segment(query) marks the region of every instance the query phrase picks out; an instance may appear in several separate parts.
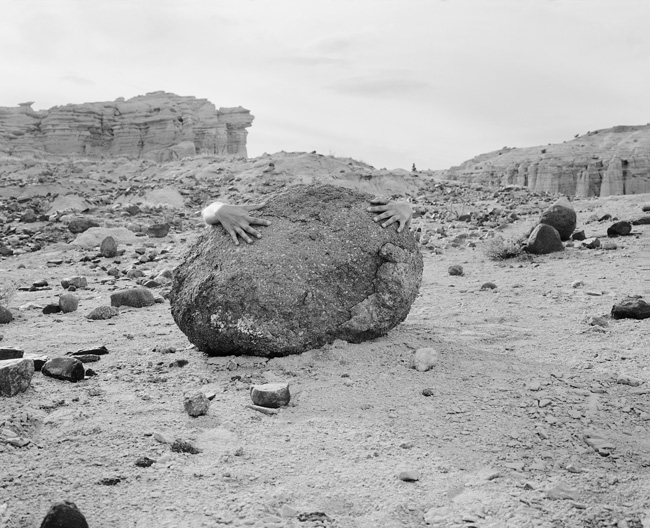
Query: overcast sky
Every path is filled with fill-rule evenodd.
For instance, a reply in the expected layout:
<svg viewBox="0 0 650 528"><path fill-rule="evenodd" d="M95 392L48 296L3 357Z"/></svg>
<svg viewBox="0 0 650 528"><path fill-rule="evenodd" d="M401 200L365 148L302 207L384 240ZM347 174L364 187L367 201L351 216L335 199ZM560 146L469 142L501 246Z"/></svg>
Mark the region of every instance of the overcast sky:
<svg viewBox="0 0 650 528"><path fill-rule="evenodd" d="M280 151L309 151L355 158L379 168L447 168L481 153L507 146L534 146L571 139L574 134L621 124L650 123L650 0L0 0L0 107L34 100L33 109L45 109L58 105L128 98L159 90L208 99L217 106L245 106L256 118L247 138L250 157Z"/></svg>

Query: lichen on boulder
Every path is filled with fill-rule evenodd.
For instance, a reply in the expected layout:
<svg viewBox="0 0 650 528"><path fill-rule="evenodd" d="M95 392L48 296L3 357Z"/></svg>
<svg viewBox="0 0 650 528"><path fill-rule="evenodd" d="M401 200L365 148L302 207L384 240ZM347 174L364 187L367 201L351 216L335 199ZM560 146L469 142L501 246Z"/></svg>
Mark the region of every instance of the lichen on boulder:
<svg viewBox="0 0 650 528"><path fill-rule="evenodd" d="M271 221L271 226L263 229L262 238L249 245L235 246L221 226L208 226L189 250L183 262L174 272L170 300L173 317L179 327L199 349L213 355L251 355L271 357L295 354L341 339L356 343L384 335L406 318L420 287L423 264L418 245L407 229L398 234L396 224L383 229L372 220L373 214L367 211L371 195L331 185L301 185L274 196L255 214Z"/></svg>

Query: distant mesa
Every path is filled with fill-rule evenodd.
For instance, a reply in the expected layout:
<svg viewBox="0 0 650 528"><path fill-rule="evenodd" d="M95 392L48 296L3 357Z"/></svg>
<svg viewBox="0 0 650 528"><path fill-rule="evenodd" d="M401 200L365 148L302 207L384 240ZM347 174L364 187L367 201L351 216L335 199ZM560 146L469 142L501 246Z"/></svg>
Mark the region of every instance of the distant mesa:
<svg viewBox="0 0 650 528"><path fill-rule="evenodd" d="M203 154L225 156L247 157L246 140L248 130L254 118L247 109L240 107L217 109L209 100L158 91L126 100L121 97L112 102L99 102L56 106L48 110L36 111L32 109L33 102L20 103L17 107L0 107L0 154L23 156L39 152L57 155L77 155L90 158L122 157L163 162Z"/></svg>
<svg viewBox="0 0 650 528"><path fill-rule="evenodd" d="M521 148L506 148L477 156L459 165L442 172L441 177L459 181L501 185L518 185L536 192L561 193L568 196L587 197L645 193L650 192L650 124L637 126L621 126L589 132L564 143L544 146Z"/></svg>

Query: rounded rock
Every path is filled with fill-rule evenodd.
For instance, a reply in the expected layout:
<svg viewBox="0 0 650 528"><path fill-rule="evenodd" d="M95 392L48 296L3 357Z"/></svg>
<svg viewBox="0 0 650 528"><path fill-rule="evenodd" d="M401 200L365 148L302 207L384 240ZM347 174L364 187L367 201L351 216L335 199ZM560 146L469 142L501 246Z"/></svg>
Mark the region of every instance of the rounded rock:
<svg viewBox="0 0 650 528"><path fill-rule="evenodd" d="M411 358L410 367L420 372L426 372L435 366L439 361L439 357L438 353L435 349L426 347L417 349L413 354Z"/></svg>
<svg viewBox="0 0 650 528"><path fill-rule="evenodd" d="M59 306L63 313L68 313L76 311L78 307L79 300L76 296L71 293L63 293L59 298Z"/></svg>
<svg viewBox="0 0 650 528"><path fill-rule="evenodd" d="M564 249L559 232L552 226L542 223L535 227L529 237L526 245L524 249L528 252L534 254L546 254L564 250Z"/></svg>
<svg viewBox="0 0 650 528"><path fill-rule="evenodd" d="M567 198L560 198L545 211L541 216L540 223L554 227L560 235L560 240L565 241L569 239L576 227L577 217L575 210Z"/></svg>
<svg viewBox="0 0 650 528"><path fill-rule="evenodd" d="M618 221L608 227L607 232L607 236L609 237L626 236L630 234L632 229L632 224L628 221Z"/></svg>
<svg viewBox="0 0 650 528"><path fill-rule="evenodd" d="M255 212L256 216L270 219L272 223L254 243L235 246L221 226L209 226L190 249L181 265L174 272L170 300L174 320L190 341L203 351L215 355L243 354L270 357L301 353L339 339L357 343L383 335L405 319L418 292L422 274L422 259L417 242L407 230L398 233L395 225L383 228L372 220L374 215L367 211L372 196L352 190L329 185L294 187L269 199L265 207Z"/></svg>
<svg viewBox="0 0 650 528"><path fill-rule="evenodd" d="M458 264L454 264L448 268L448 271L449 275L454 276L462 276L464 275L464 271L462 266Z"/></svg>
<svg viewBox="0 0 650 528"><path fill-rule="evenodd" d="M84 379L85 371L82 362L72 357L59 357L48 360L41 369L41 372L47 376L66 381L76 382Z"/></svg>
<svg viewBox="0 0 650 528"><path fill-rule="evenodd" d="M87 319L94 320L106 320L114 317L119 315L119 309L115 307L111 306L100 306L91 311L86 317Z"/></svg>
<svg viewBox="0 0 650 528"><path fill-rule="evenodd" d="M100 252L103 257L108 258L112 258L118 255L118 245L116 240L111 236L106 236L102 241L100 247Z"/></svg>
<svg viewBox="0 0 650 528"><path fill-rule="evenodd" d="M126 306L138 308L150 306L156 303L153 295L147 288L133 288L128 290L124 290L111 294L111 306L115 307Z"/></svg>
<svg viewBox="0 0 650 528"><path fill-rule="evenodd" d="M88 528L87 522L84 516L73 502L65 500L61 502L53 504L42 522L39 528Z"/></svg>
<svg viewBox="0 0 650 528"><path fill-rule="evenodd" d="M13 315L10 310L2 306L0 306L0 324L6 324L10 323L13 319Z"/></svg>

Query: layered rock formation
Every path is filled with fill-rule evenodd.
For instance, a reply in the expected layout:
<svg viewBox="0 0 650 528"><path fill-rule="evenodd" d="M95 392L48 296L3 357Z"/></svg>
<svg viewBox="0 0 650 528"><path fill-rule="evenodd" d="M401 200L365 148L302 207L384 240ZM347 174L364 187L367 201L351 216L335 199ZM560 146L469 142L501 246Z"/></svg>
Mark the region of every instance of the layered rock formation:
<svg viewBox="0 0 650 528"><path fill-rule="evenodd" d="M31 102L23 103L16 107L0 107L0 152L11 155L29 154L38 151L61 155L77 155L87 157L113 157L142 158L160 162L201 154L247 156L246 145L247 127L251 126L254 117L243 107L217 109L206 99L180 96L164 92L153 92L126 100L120 98L112 102L70 104L41 111L33 111Z"/></svg>
<svg viewBox="0 0 650 528"><path fill-rule="evenodd" d="M645 193L650 191L650 124L643 126L620 126L591 132L561 144L524 148L507 148L478 156L446 171L443 175L446 179L506 185L516 184L537 192L561 193L566 195L582 197Z"/></svg>

